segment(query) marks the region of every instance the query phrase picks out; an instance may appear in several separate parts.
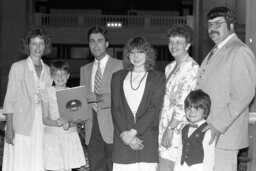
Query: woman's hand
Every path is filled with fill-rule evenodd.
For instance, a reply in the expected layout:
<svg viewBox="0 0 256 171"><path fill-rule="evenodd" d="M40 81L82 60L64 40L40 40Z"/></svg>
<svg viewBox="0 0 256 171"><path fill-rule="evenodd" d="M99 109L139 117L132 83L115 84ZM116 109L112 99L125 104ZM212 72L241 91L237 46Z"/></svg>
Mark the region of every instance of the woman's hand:
<svg viewBox="0 0 256 171"><path fill-rule="evenodd" d="M131 130L122 132L120 136L123 141L126 145L129 145L135 136L136 136L137 132L136 130L132 129Z"/></svg>
<svg viewBox="0 0 256 171"><path fill-rule="evenodd" d="M6 115L6 124L5 139L6 143L13 145L14 145L14 141L15 133L13 127L13 114L11 113L7 114Z"/></svg>
<svg viewBox="0 0 256 171"><path fill-rule="evenodd" d="M14 131L14 129L9 127L8 126L5 132L5 139L6 143L13 145L14 145L14 140L13 142L15 134Z"/></svg>
<svg viewBox="0 0 256 171"><path fill-rule="evenodd" d="M132 140L129 145L133 150L137 151L138 150L142 150L144 147L145 146L141 143L144 142L135 136Z"/></svg>
<svg viewBox="0 0 256 171"><path fill-rule="evenodd" d="M166 130L163 135L161 145L165 147L166 148L167 148L171 147L172 143L172 141L174 130L166 129Z"/></svg>

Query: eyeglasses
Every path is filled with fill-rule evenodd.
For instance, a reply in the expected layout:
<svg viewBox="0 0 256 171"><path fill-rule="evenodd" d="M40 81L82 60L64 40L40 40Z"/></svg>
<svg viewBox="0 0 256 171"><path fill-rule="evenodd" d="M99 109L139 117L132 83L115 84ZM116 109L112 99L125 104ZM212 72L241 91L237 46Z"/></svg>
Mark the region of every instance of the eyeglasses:
<svg viewBox="0 0 256 171"><path fill-rule="evenodd" d="M134 51L130 51L130 55L139 54L145 53L145 51L141 50L132 50Z"/></svg>
<svg viewBox="0 0 256 171"><path fill-rule="evenodd" d="M220 22L216 21L218 22L208 22L208 29L213 27L218 29L219 28L221 27L221 24L226 23L226 21Z"/></svg>
<svg viewBox="0 0 256 171"><path fill-rule="evenodd" d="M178 46L182 45L186 43L186 41L169 41L169 45L173 45L171 46L175 45L179 45Z"/></svg>

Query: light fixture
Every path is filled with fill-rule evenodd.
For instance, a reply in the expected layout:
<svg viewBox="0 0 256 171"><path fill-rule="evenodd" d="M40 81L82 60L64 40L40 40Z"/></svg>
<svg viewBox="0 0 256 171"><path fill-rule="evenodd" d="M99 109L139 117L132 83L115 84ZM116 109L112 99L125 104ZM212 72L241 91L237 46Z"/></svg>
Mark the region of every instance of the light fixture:
<svg viewBox="0 0 256 171"><path fill-rule="evenodd" d="M121 28L122 27L122 23L120 22L107 22L106 26L107 24L107 27L116 28Z"/></svg>

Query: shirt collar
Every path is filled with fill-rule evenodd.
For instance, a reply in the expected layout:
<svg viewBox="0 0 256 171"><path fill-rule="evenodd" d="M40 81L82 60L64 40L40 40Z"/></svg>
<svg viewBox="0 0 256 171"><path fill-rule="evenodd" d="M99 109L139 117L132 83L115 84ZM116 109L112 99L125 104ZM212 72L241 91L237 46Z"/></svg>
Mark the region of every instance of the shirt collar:
<svg viewBox="0 0 256 171"><path fill-rule="evenodd" d="M199 127L207 121L204 119L196 123L189 122L189 123L194 125L198 125L198 127Z"/></svg>
<svg viewBox="0 0 256 171"><path fill-rule="evenodd" d="M100 62L100 66L102 67L105 66L109 58L109 56L107 53L100 61L96 59L95 58L94 65L98 65L98 62Z"/></svg>
<svg viewBox="0 0 256 171"><path fill-rule="evenodd" d="M219 49L225 45L234 35L235 37L235 33L233 33L229 35L225 40L218 44L217 45L218 49Z"/></svg>
<svg viewBox="0 0 256 171"><path fill-rule="evenodd" d="M27 62L28 64L29 70L34 71L35 71L34 65L32 60L30 56L27 58ZM40 60L42 67L42 74L44 70L44 65L42 59L40 59Z"/></svg>

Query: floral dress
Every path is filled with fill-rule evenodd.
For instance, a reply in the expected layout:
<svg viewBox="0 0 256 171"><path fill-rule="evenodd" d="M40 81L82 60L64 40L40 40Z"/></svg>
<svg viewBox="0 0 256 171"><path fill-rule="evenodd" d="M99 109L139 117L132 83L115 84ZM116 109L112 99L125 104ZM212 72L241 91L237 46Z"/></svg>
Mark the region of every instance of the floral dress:
<svg viewBox="0 0 256 171"><path fill-rule="evenodd" d="M165 70L165 74L167 78L166 86L166 90L161 114L160 118L159 131L159 154L161 158L167 159L172 161L176 160L178 144L178 141L181 134L181 128L185 125L186 121L185 113L184 108L184 101L189 92L194 89L196 85L196 81L199 69L199 65L190 57L187 54L186 58L180 66L180 67L173 71L176 64L176 60L166 66ZM168 148L163 147L161 144L162 138L164 133L167 128L169 123L173 117L181 122L174 131L172 142L172 146Z"/></svg>

